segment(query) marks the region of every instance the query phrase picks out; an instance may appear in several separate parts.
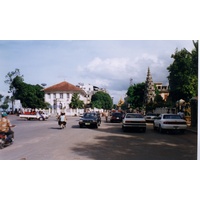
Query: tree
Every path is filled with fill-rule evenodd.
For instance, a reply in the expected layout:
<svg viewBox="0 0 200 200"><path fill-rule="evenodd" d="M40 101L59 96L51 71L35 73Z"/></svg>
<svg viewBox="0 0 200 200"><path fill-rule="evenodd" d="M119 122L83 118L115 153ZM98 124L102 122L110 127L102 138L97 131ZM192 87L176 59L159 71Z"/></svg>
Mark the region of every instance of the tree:
<svg viewBox="0 0 200 200"><path fill-rule="evenodd" d="M175 52L175 53L170 56L174 59L174 60L172 64L167 68L169 72L168 81L169 79L169 96L174 104L177 100L181 99L185 99L183 100L188 101L194 96L197 96L198 88L198 42L199 41L195 42L193 40L194 48L191 53L185 49L185 48L180 51L179 52L177 48Z"/></svg>
<svg viewBox="0 0 200 200"><path fill-rule="evenodd" d="M18 76L16 76L13 80L12 85L15 90L14 97L15 99L19 99L20 100L23 107L28 108L47 108L48 106L44 101L44 94L43 87L37 84L38 85L33 85L22 82L24 81Z"/></svg>
<svg viewBox="0 0 200 200"><path fill-rule="evenodd" d="M0 107L0 109L1 107L4 111L8 109L9 105L8 106L9 100L9 96L6 96L3 103ZM2 94L1 96L0 94L0 101L1 99L2 98L3 98Z"/></svg>
<svg viewBox="0 0 200 200"><path fill-rule="evenodd" d="M1 101L4 96L0 94L0 103Z"/></svg>
<svg viewBox="0 0 200 200"><path fill-rule="evenodd" d="M80 100L80 97L78 93L74 93L71 100L71 103L69 104L70 108L77 109L75 108L80 108L80 109L84 108L84 102Z"/></svg>
<svg viewBox="0 0 200 200"><path fill-rule="evenodd" d="M5 83L8 84L9 84L9 89L8 93L11 93L12 111L13 113L14 111L14 105L15 95L16 89L13 85L13 82L14 78L19 77L17 78L21 79L22 82L23 80L23 75L20 75L20 70L16 68L15 71L12 71L8 73L5 77L6 78Z"/></svg>
<svg viewBox="0 0 200 200"><path fill-rule="evenodd" d="M102 91L100 91L96 92L93 96L92 94L91 103L93 108L95 107L101 109L110 110L112 108L112 104L113 104L111 96L109 94Z"/></svg>
<svg viewBox="0 0 200 200"><path fill-rule="evenodd" d="M144 99L145 83L143 82L141 83L135 84L130 86L128 89L127 93L126 93L128 97L127 103L131 105L129 106L134 109L138 108L142 108L144 103Z"/></svg>

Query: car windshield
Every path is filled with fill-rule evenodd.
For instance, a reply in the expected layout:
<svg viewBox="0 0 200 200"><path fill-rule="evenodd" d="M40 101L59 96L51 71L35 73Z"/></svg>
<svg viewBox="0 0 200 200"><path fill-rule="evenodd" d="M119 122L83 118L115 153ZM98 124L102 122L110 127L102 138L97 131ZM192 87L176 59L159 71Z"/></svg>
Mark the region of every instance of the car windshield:
<svg viewBox="0 0 200 200"><path fill-rule="evenodd" d="M156 116L158 115L153 113L149 113L145 116Z"/></svg>
<svg viewBox="0 0 200 200"><path fill-rule="evenodd" d="M120 113L113 113L113 116L120 117L123 115Z"/></svg>
<svg viewBox="0 0 200 200"><path fill-rule="evenodd" d="M126 118L142 118L144 117L140 114L128 114L127 113Z"/></svg>
<svg viewBox="0 0 200 200"><path fill-rule="evenodd" d="M163 119L181 119L181 116L179 115L165 115L164 114Z"/></svg>
<svg viewBox="0 0 200 200"><path fill-rule="evenodd" d="M93 113L85 113L84 116L84 118L88 118L95 117L95 114Z"/></svg>

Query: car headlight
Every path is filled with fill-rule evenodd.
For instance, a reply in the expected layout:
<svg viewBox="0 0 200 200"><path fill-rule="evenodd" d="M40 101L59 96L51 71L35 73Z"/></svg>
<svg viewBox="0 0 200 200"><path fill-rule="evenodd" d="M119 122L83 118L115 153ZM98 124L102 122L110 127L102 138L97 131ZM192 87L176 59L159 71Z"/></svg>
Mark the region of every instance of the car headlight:
<svg viewBox="0 0 200 200"><path fill-rule="evenodd" d="M83 122L82 118L81 120L80 118L79 122Z"/></svg>

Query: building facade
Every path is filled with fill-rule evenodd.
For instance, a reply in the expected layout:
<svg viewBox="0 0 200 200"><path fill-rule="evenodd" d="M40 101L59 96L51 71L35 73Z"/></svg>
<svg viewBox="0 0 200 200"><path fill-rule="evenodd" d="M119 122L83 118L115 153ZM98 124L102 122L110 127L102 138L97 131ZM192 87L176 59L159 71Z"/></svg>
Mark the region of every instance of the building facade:
<svg viewBox="0 0 200 200"><path fill-rule="evenodd" d="M154 83L159 92L159 93L163 99L165 101L166 101L168 96L169 96L169 86L162 86L164 85L160 82L156 83Z"/></svg>
<svg viewBox="0 0 200 200"><path fill-rule="evenodd" d="M45 102L49 103L50 104L50 108L52 113L60 113L61 111L67 113L65 114L71 115L73 111L72 110L69 105L71 102L72 97L74 93L78 93L80 96L80 100L82 100L85 104L86 102L86 95L85 91L65 81L49 87L48 87L44 89L45 97Z"/></svg>
<svg viewBox="0 0 200 200"><path fill-rule="evenodd" d="M97 92L100 91L106 92L107 91L103 88L100 88L96 86L94 86L90 84L78 83L79 84L75 86L83 90L84 90L86 95L85 96L85 104L90 104L92 96L93 95Z"/></svg>

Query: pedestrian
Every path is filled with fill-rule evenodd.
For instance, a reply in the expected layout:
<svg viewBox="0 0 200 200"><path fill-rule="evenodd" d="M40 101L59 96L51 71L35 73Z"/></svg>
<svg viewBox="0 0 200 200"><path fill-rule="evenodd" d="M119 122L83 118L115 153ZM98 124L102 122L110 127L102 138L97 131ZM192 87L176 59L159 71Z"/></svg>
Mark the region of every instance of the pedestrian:
<svg viewBox="0 0 200 200"><path fill-rule="evenodd" d="M107 112L106 110L105 115L106 122L108 122L108 110Z"/></svg>

